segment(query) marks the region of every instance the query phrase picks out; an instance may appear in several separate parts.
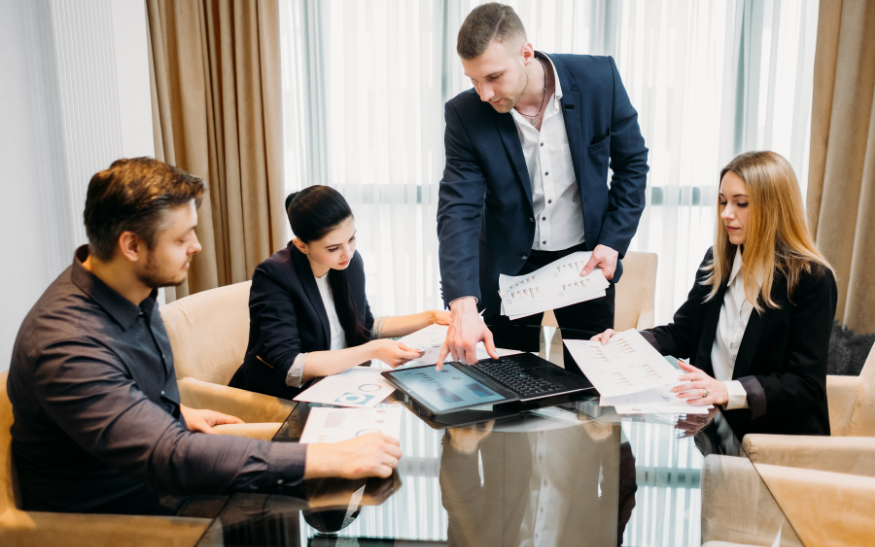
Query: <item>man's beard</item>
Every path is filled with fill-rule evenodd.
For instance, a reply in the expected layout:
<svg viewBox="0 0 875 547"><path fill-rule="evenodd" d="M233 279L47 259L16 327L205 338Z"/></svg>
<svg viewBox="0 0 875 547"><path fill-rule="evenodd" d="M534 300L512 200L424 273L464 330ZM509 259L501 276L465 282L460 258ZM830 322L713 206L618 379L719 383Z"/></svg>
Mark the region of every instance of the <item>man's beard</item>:
<svg viewBox="0 0 875 547"><path fill-rule="evenodd" d="M524 93L528 85L528 74L523 68L523 73L525 77L520 79L521 86L519 85L511 97L509 97L509 105L506 110L500 110L493 105L491 105L497 112L502 113L509 113L516 105Z"/></svg>
<svg viewBox="0 0 875 547"><path fill-rule="evenodd" d="M179 286L185 281L185 274L179 280L162 275L158 268L152 255L150 255L147 259L144 269L135 273L139 281L151 289L156 289L164 287Z"/></svg>

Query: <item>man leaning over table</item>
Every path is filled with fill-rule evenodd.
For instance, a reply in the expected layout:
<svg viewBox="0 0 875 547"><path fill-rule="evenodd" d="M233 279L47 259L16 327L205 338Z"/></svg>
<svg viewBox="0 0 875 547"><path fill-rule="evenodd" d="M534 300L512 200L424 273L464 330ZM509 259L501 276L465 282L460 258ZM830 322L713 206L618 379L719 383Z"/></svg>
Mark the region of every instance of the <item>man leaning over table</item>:
<svg viewBox="0 0 875 547"><path fill-rule="evenodd" d="M351 478L391 475L402 454L397 441L378 433L335 444L276 443L214 434L213 425L241 422L236 417L182 406L174 370L172 350L156 303L157 287L179 285L185 278L193 255L202 250L195 233L198 206L206 189L203 180L151 158L120 159L93 177L88 187L84 217L89 244L76 249L73 262L49 287L24 319L14 346L7 388L13 409L12 448L25 510L138 514L174 514L186 499L165 494L185 495L267 491L278 492L305 479L328 476Z"/></svg>
<svg viewBox="0 0 875 547"><path fill-rule="evenodd" d="M497 358L488 324L507 324L508 318L501 316L498 289L498 274L523 275L576 251L593 251L581 274L600 268L610 283L606 297L555 310L559 326L598 333L614 325L614 284L622 273L621 259L635 233L644 207L648 152L633 108L612 58L581 55L548 55L534 50L516 13L508 6L491 2L473 9L460 29L457 47L464 69L475 87L456 96L445 105L445 169L439 192L438 222L439 254L444 301L451 308L451 321L439 365L448 357L476 363L475 345L483 340L491 356ZM514 324L541 324L542 314L516 320ZM484 310L485 323L478 317L478 310ZM607 185L609 166L614 174Z"/></svg>

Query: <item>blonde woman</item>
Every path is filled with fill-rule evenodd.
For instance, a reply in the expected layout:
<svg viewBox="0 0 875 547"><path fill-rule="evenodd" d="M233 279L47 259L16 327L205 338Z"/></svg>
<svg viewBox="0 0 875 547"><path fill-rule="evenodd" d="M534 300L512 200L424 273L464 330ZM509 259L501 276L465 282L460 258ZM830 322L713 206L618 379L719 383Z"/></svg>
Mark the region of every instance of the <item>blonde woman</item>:
<svg viewBox="0 0 875 547"><path fill-rule="evenodd" d="M690 365L683 364L682 384L673 390L691 405L720 405L738 438L748 433L829 434L826 391L828 341L836 309L837 289L831 267L816 248L806 226L802 199L795 174L786 159L776 153L766 151L740 154L721 171L718 201L718 219L714 246L707 252L686 302L677 310L672 323L641 332L661 354L690 359ZM594 338L606 344L614 332L610 330Z"/></svg>

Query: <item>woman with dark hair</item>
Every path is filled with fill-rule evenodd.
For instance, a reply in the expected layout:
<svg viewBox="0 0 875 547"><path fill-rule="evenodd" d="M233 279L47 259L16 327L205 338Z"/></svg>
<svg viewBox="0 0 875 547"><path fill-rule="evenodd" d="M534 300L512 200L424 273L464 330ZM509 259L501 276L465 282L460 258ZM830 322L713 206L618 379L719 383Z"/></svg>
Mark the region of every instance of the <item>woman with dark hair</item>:
<svg viewBox="0 0 875 547"><path fill-rule="evenodd" d="M296 396L310 379L338 373L375 358L395 368L420 356L419 352L399 342L382 338L406 335L436 323L448 324L449 312L434 310L411 315L373 318L365 293L365 275L361 255L355 251L355 223L351 209L341 194L328 186L314 185L287 197L286 207L294 238L286 248L276 253L257 267L253 277L250 295L250 338L244 361L230 382L230 386L289 399Z"/></svg>

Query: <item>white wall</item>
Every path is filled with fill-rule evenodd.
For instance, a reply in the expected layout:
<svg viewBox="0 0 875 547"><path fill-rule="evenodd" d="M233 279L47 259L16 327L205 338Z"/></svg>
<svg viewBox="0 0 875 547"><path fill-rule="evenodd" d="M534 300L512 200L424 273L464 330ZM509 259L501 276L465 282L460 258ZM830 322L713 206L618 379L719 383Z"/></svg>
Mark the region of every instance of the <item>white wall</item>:
<svg viewBox="0 0 875 547"><path fill-rule="evenodd" d="M12 348L21 321L51 281L71 263L73 249L86 241L82 217L87 186L92 175L120 157L154 155L149 78L145 5L142 0L0 0L0 189L0 302L0 371L8 369Z"/></svg>

